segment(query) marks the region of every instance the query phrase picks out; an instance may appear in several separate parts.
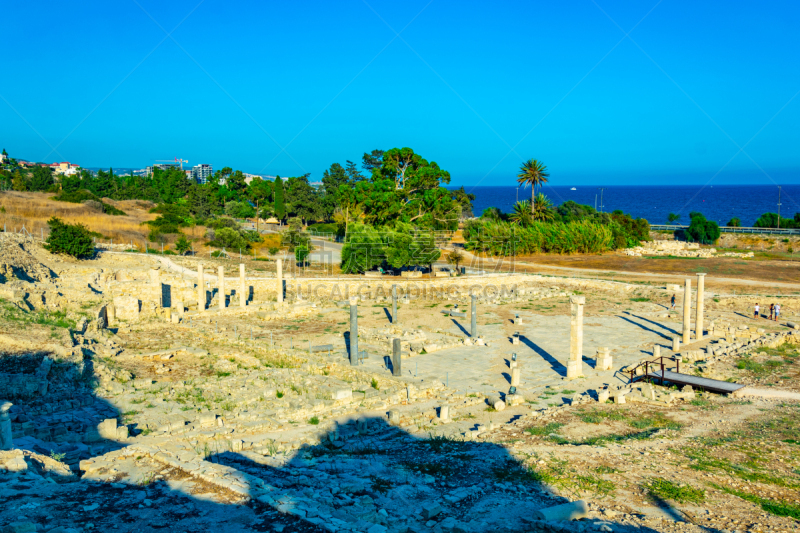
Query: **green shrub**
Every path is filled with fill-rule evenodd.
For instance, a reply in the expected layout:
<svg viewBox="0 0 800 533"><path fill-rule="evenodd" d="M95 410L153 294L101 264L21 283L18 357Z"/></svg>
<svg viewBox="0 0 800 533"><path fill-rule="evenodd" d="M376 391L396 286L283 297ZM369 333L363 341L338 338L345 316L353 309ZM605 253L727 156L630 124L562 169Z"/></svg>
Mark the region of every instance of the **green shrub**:
<svg viewBox="0 0 800 533"><path fill-rule="evenodd" d="M719 238L721 233L717 222L707 220L701 213L694 212L690 214L691 218L691 222L689 226L685 231L687 238L695 242L707 244L712 244Z"/></svg>
<svg viewBox="0 0 800 533"><path fill-rule="evenodd" d="M80 224L66 224L57 217L53 217L47 222L50 229L50 233L45 246L51 253L69 255L80 259L94 256L94 244L89 229Z"/></svg>

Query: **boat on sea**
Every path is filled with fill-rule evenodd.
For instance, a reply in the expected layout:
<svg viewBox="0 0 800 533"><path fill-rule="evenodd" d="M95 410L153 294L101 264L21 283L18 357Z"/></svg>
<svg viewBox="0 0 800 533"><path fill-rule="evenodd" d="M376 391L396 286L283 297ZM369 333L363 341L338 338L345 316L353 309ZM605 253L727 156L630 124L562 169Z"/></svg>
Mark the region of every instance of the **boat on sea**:
<svg viewBox="0 0 800 533"><path fill-rule="evenodd" d="M574 191L577 190L575 187L572 187L570 190Z"/></svg>

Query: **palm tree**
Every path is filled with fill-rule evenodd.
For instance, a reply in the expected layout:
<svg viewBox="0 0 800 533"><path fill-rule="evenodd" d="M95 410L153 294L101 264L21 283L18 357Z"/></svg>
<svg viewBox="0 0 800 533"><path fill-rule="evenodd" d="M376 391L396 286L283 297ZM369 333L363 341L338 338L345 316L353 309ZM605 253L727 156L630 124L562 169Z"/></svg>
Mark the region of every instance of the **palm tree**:
<svg viewBox="0 0 800 533"><path fill-rule="evenodd" d="M514 204L514 211L509 215L509 219L513 222L521 226L526 226L530 224L533 219L530 207L530 200L523 200Z"/></svg>
<svg viewBox="0 0 800 533"><path fill-rule="evenodd" d="M534 214L535 202L535 188L542 185L548 181L549 174L545 165L541 162L534 159L530 159L522 164L518 176L518 182L525 186L532 185L531 208L531 213Z"/></svg>
<svg viewBox="0 0 800 533"><path fill-rule="evenodd" d="M541 192L536 195L533 213L533 220L550 221L556 216L552 207L552 203L550 199Z"/></svg>

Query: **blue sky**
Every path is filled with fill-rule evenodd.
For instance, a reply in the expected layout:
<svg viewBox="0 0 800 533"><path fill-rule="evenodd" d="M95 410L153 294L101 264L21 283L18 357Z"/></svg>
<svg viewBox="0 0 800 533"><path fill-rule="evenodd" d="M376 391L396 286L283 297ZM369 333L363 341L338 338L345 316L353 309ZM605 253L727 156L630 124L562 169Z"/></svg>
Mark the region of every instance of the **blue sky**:
<svg viewBox="0 0 800 533"><path fill-rule="evenodd" d="M455 185L512 185L521 159L539 158L550 167L552 184L645 184L800 183L800 93L799 33L800 7L796 2L585 1L563 2L463 2L431 1L250 2L137 0L114 2L21 2L4 4L4 81L0 86L0 144L13 156L36 161L71 161L87 166L142 167L156 160L181 157L193 164L227 165L249 172L290 176L310 172L314 180L333 162L358 161L365 150L407 146L450 171Z"/></svg>

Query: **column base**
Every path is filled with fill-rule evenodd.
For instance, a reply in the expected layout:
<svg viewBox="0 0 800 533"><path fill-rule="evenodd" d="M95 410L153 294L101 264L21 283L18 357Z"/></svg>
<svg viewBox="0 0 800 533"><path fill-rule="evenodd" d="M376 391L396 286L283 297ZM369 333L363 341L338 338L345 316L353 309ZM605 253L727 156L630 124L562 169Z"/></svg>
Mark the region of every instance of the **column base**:
<svg viewBox="0 0 800 533"><path fill-rule="evenodd" d="M582 361L569 361L567 365L567 379L571 380L579 378L583 376L582 371Z"/></svg>

